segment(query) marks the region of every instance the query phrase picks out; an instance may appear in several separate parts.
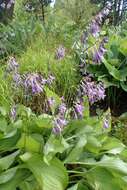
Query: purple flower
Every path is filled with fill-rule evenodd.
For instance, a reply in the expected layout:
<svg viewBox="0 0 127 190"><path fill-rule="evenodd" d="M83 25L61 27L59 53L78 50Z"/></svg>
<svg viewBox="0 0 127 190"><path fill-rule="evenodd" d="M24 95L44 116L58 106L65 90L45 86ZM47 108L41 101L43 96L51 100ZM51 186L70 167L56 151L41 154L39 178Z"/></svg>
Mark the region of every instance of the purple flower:
<svg viewBox="0 0 127 190"><path fill-rule="evenodd" d="M22 83L22 79L20 74L18 73L14 73L12 77L13 77L13 80L16 86L17 87L21 85Z"/></svg>
<svg viewBox="0 0 127 190"><path fill-rule="evenodd" d="M103 18L103 14L101 12L95 17L95 21L100 25L102 24Z"/></svg>
<svg viewBox="0 0 127 190"><path fill-rule="evenodd" d="M76 102L74 106L75 112L77 116L75 117L78 118L82 118L83 117L84 105L83 107L82 102Z"/></svg>
<svg viewBox="0 0 127 190"><path fill-rule="evenodd" d="M59 113L60 115L64 115L67 109L65 103L62 103L59 107Z"/></svg>
<svg viewBox="0 0 127 190"><path fill-rule="evenodd" d="M55 77L51 75L50 75L47 80L46 83L49 85L51 85L55 79Z"/></svg>
<svg viewBox="0 0 127 190"><path fill-rule="evenodd" d="M103 58L103 53L101 51L97 50L95 50L93 54L93 63L96 64L100 64Z"/></svg>
<svg viewBox="0 0 127 190"><path fill-rule="evenodd" d="M109 127L109 120L105 119L103 124L103 128L108 129Z"/></svg>
<svg viewBox="0 0 127 190"><path fill-rule="evenodd" d="M82 96L87 96L89 100L90 104L92 104L105 98L105 89L102 83L98 83L98 84L89 77L84 77L84 78L81 83L80 87L81 93L82 91Z"/></svg>
<svg viewBox="0 0 127 190"><path fill-rule="evenodd" d="M88 37L88 33L86 31L84 32L83 33L81 37L81 43L85 45L87 41Z"/></svg>
<svg viewBox="0 0 127 190"><path fill-rule="evenodd" d="M55 99L52 97L48 98L48 100L49 106L53 106L55 102Z"/></svg>
<svg viewBox="0 0 127 190"><path fill-rule="evenodd" d="M35 73L31 73L33 74L27 74L26 78L25 79L24 85L25 89L27 92L30 91L34 94L37 94L43 92L43 89L42 78L39 74Z"/></svg>
<svg viewBox="0 0 127 190"><path fill-rule="evenodd" d="M103 39L103 43L108 43L108 37L105 36Z"/></svg>
<svg viewBox="0 0 127 190"><path fill-rule="evenodd" d="M14 107L13 105L10 111L10 118L13 120L17 119L16 118L17 112L16 114L16 110L17 108L15 104Z"/></svg>
<svg viewBox="0 0 127 190"><path fill-rule="evenodd" d="M53 128L53 132L56 134L62 132L62 131L64 127L65 126L66 126L68 122L66 122L68 121L63 118L61 118L57 116L54 120L53 123L54 127Z"/></svg>
<svg viewBox="0 0 127 190"><path fill-rule="evenodd" d="M106 51L107 51L104 47L104 42L102 41L99 47L99 49L94 51L93 56L93 63L95 64L99 64L97 65L101 64L101 63Z"/></svg>
<svg viewBox="0 0 127 190"><path fill-rule="evenodd" d="M13 57L12 57L8 60L7 65L6 72L9 72L7 73L12 72L17 72L19 65L16 61L17 60Z"/></svg>
<svg viewBox="0 0 127 190"><path fill-rule="evenodd" d="M98 37L100 30L100 28L97 22L96 21L92 21L91 25L90 26L90 32L94 37Z"/></svg>
<svg viewBox="0 0 127 190"><path fill-rule="evenodd" d="M15 0L10 0L7 4L7 9L10 9L11 7L15 2Z"/></svg>
<svg viewBox="0 0 127 190"><path fill-rule="evenodd" d="M60 60L64 58L65 54L65 49L61 44L56 51L55 58L58 60Z"/></svg>

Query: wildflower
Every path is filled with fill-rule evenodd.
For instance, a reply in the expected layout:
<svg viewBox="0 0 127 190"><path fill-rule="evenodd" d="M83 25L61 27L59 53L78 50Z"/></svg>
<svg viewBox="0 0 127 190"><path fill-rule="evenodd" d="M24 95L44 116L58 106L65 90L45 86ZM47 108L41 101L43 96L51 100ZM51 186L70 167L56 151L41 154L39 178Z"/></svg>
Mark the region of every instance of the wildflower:
<svg viewBox="0 0 127 190"><path fill-rule="evenodd" d="M16 61L17 60L13 57L11 57L7 63L7 67L6 72L9 72L7 73L12 72L17 72L19 65Z"/></svg>
<svg viewBox="0 0 127 190"><path fill-rule="evenodd" d="M55 58L58 60L60 60L64 58L65 54L65 49L61 44L61 47L60 45L56 51Z"/></svg>
<svg viewBox="0 0 127 190"><path fill-rule="evenodd" d="M99 47L99 49L94 51L93 56L93 63L96 64L101 64L101 63L106 51L107 51L104 47L104 41L102 41Z"/></svg>
<svg viewBox="0 0 127 190"><path fill-rule="evenodd" d="M86 31L84 32L83 33L81 37L81 43L85 45L87 41L88 37L88 33Z"/></svg>
<svg viewBox="0 0 127 190"><path fill-rule="evenodd" d="M55 79L55 77L51 75L50 75L46 81L47 84L50 85L52 84Z"/></svg>
<svg viewBox="0 0 127 190"><path fill-rule="evenodd" d="M31 90L32 92L32 94L37 94L43 92L43 86L42 82L43 84L42 80L43 81L42 77L38 74L37 73L33 73L31 74L27 74L24 84L25 90L27 91Z"/></svg>
<svg viewBox="0 0 127 190"><path fill-rule="evenodd" d="M48 98L48 100L49 106L53 106L55 102L55 99L52 97Z"/></svg>
<svg viewBox="0 0 127 190"><path fill-rule="evenodd" d="M22 79L20 74L18 73L14 73L12 77L13 77L13 80L16 86L17 87L21 85L22 83Z"/></svg>
<svg viewBox="0 0 127 190"><path fill-rule="evenodd" d="M68 123L67 120L62 117L57 116L54 120L53 123L53 127L54 125L53 130L53 131L55 134L58 133L62 132L63 129L67 124Z"/></svg>
<svg viewBox="0 0 127 190"><path fill-rule="evenodd" d="M91 81L93 80L88 76L86 78L85 76L81 83L80 88L80 89L82 92L82 96L88 95L87 96L89 100L90 104L92 104L105 98L105 89L102 83L98 83L98 85L95 81Z"/></svg>
<svg viewBox="0 0 127 190"><path fill-rule="evenodd" d="M97 50L95 52L94 50L93 57L93 63L96 64L100 64L103 58L103 53L101 51Z"/></svg>
<svg viewBox="0 0 127 190"><path fill-rule="evenodd" d="M109 120L107 119L105 119L103 124L103 128L107 129L108 127L109 129Z"/></svg>
<svg viewBox="0 0 127 190"><path fill-rule="evenodd" d="M105 36L103 39L103 43L108 43L108 37Z"/></svg>
<svg viewBox="0 0 127 190"><path fill-rule="evenodd" d="M17 112L16 114L16 110L17 108L15 104L14 107L13 105L10 111L10 118L14 121L16 118Z"/></svg>
<svg viewBox="0 0 127 190"><path fill-rule="evenodd" d="M82 118L83 116L84 107L81 101L79 101L75 103L74 108L76 114L76 118Z"/></svg>
<svg viewBox="0 0 127 190"><path fill-rule="evenodd" d="M15 0L10 0L7 5L7 9L10 9L11 7L15 2Z"/></svg>
<svg viewBox="0 0 127 190"><path fill-rule="evenodd" d="M62 132L62 131L67 124L69 122L65 119L65 115L66 109L67 111L66 105L67 104L64 103L60 104L60 105L58 109L58 113L54 119L53 124L54 128L53 126L53 130L54 134L55 132L59 133Z"/></svg>
<svg viewBox="0 0 127 190"><path fill-rule="evenodd" d="M67 109L65 103L61 103L63 104L60 104L59 109L58 108L59 111L60 116L61 115L65 114L65 113Z"/></svg>
<svg viewBox="0 0 127 190"><path fill-rule="evenodd" d="M90 32L94 37L98 37L100 30L100 28L97 22L96 21L92 21L91 25L90 26Z"/></svg>

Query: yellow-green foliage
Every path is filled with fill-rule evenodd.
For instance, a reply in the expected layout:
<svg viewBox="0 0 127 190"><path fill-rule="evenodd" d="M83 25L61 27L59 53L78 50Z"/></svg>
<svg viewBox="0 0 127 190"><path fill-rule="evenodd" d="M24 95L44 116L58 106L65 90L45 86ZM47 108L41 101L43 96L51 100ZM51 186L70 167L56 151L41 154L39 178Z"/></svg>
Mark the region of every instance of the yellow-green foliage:
<svg viewBox="0 0 127 190"><path fill-rule="evenodd" d="M78 27L83 27L87 25L90 21L91 20L93 15L95 15L98 10L98 7L96 5L92 4L91 4L90 0L70 0L72 1L68 0L56 0L56 7L58 6L63 13L63 15L67 15L65 16L67 17L73 21L77 26Z"/></svg>
<svg viewBox="0 0 127 190"><path fill-rule="evenodd" d="M69 93L74 93L76 87L78 83L80 78L77 73L76 66L77 68L77 63L71 55L72 52L69 52L69 49L66 48L66 52L65 57L63 60L56 60L55 57L55 52L59 45L57 41L53 40L52 38L47 40L40 36L38 36L28 49L22 55L18 60L18 61L20 65L20 71L21 73L34 72L40 72L46 77L51 74L55 76L56 80L54 87L56 92L61 95L66 95L67 97Z"/></svg>

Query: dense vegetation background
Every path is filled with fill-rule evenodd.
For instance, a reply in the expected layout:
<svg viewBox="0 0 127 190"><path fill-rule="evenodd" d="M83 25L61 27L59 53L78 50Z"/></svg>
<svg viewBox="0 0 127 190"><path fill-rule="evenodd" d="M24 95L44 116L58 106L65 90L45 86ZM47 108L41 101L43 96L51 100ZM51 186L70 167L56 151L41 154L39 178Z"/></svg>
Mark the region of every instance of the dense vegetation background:
<svg viewBox="0 0 127 190"><path fill-rule="evenodd" d="M127 190L127 72L127 0L77 0L56 0L54 3L50 0L0 0L0 190Z"/></svg>

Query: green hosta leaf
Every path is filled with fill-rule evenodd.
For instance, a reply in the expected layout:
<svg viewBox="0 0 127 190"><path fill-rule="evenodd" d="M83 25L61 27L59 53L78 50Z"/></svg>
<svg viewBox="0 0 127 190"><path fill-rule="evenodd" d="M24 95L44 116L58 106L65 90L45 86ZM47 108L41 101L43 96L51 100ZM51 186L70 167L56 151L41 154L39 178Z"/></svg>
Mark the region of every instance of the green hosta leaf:
<svg viewBox="0 0 127 190"><path fill-rule="evenodd" d="M111 86L115 86L119 88L120 84L119 85L119 81L115 80L114 78L111 80L108 79L108 77L100 77L102 76L98 77L98 80L103 82L106 88L110 87Z"/></svg>
<svg viewBox="0 0 127 190"><path fill-rule="evenodd" d="M101 144L99 140L95 137L91 135L87 137L87 142L86 149L91 152L96 153L98 153L100 150L102 145Z"/></svg>
<svg viewBox="0 0 127 190"><path fill-rule="evenodd" d="M82 183L79 183L75 185L70 188L66 189L69 190L89 190L87 186Z"/></svg>
<svg viewBox="0 0 127 190"><path fill-rule="evenodd" d="M45 164L42 156L38 154L33 154L27 153L21 156L22 161L26 164L26 167L30 169L33 174L38 182L39 185L41 190L65 190L66 187L68 182L68 177L67 172L62 163L58 159L54 158L50 163L50 165Z"/></svg>
<svg viewBox="0 0 127 190"><path fill-rule="evenodd" d="M125 146L122 142L121 144L121 141L115 138L111 137L107 137L106 141L103 143L102 149L107 151L109 153L114 154L118 154L124 150Z"/></svg>
<svg viewBox="0 0 127 190"><path fill-rule="evenodd" d="M127 56L127 39L124 39L121 43L119 50L126 56Z"/></svg>
<svg viewBox="0 0 127 190"><path fill-rule="evenodd" d="M106 59L103 59L103 62L105 66L111 75L116 79L120 81L126 81L126 77L120 74L122 73L117 69L116 70L115 66L113 66L106 61Z"/></svg>
<svg viewBox="0 0 127 190"><path fill-rule="evenodd" d="M3 170L8 169L14 161L16 157L19 153L21 151L17 151L9 155L2 158L0 158L0 169Z"/></svg>
<svg viewBox="0 0 127 190"><path fill-rule="evenodd" d="M117 178L113 178L115 177L107 170L103 168L95 168L95 169L93 168L92 170L87 173L89 174L86 174L86 176L88 180L88 182L92 185L95 190L121 190L120 184L118 183Z"/></svg>
<svg viewBox="0 0 127 190"><path fill-rule="evenodd" d="M127 163L126 163L120 159L118 158L105 156L101 161L96 163L95 166L98 166L106 168L119 173L127 175Z"/></svg>
<svg viewBox="0 0 127 190"><path fill-rule="evenodd" d="M24 133L23 133L16 146L21 149L21 148L25 148L26 152L27 151L39 152L41 147L41 144L29 135L28 135Z"/></svg>
<svg viewBox="0 0 127 190"><path fill-rule="evenodd" d="M16 190L16 187L18 187L22 181L26 181L25 180L30 174L30 172L26 169L19 169L16 173L14 177L12 179L5 183L1 184L0 185L0 190Z"/></svg>
<svg viewBox="0 0 127 190"><path fill-rule="evenodd" d="M7 182L12 179L15 175L18 168L19 167L15 167L10 169L9 169L1 173L0 174L0 184L6 183Z"/></svg>
<svg viewBox="0 0 127 190"><path fill-rule="evenodd" d="M14 130L14 134L12 131L9 135L8 133L8 137L7 135L6 138L4 138L0 139L0 149L1 151L10 150L12 148L14 148L17 142L20 138L21 137L21 133L20 130Z"/></svg>
<svg viewBox="0 0 127 190"><path fill-rule="evenodd" d="M45 161L49 161L53 158L56 153L63 153L69 146L69 145L65 140L64 138L60 137L56 137L55 135L51 135L44 147L44 159Z"/></svg>
<svg viewBox="0 0 127 190"><path fill-rule="evenodd" d="M124 113L118 118L119 120L124 122L127 121L127 112Z"/></svg>
<svg viewBox="0 0 127 190"><path fill-rule="evenodd" d="M52 116L46 115L48 114L42 114L44 115L40 115L37 119L36 117L35 122L36 123L38 127L43 128L52 128Z"/></svg>
<svg viewBox="0 0 127 190"><path fill-rule="evenodd" d="M6 119L0 119L0 131L6 133L8 125L7 126L7 122Z"/></svg>
<svg viewBox="0 0 127 190"><path fill-rule="evenodd" d="M0 111L1 115L6 116L7 114L7 112L5 108L0 106Z"/></svg>
<svg viewBox="0 0 127 190"><path fill-rule="evenodd" d="M127 91L127 86L126 82L121 82L120 84L122 88L126 93Z"/></svg>
<svg viewBox="0 0 127 190"><path fill-rule="evenodd" d="M80 157L82 152L83 152L83 150L87 142L87 136L84 134L82 134L82 135L78 137L78 142L77 143L70 152L66 159L65 158L65 163L79 160Z"/></svg>

